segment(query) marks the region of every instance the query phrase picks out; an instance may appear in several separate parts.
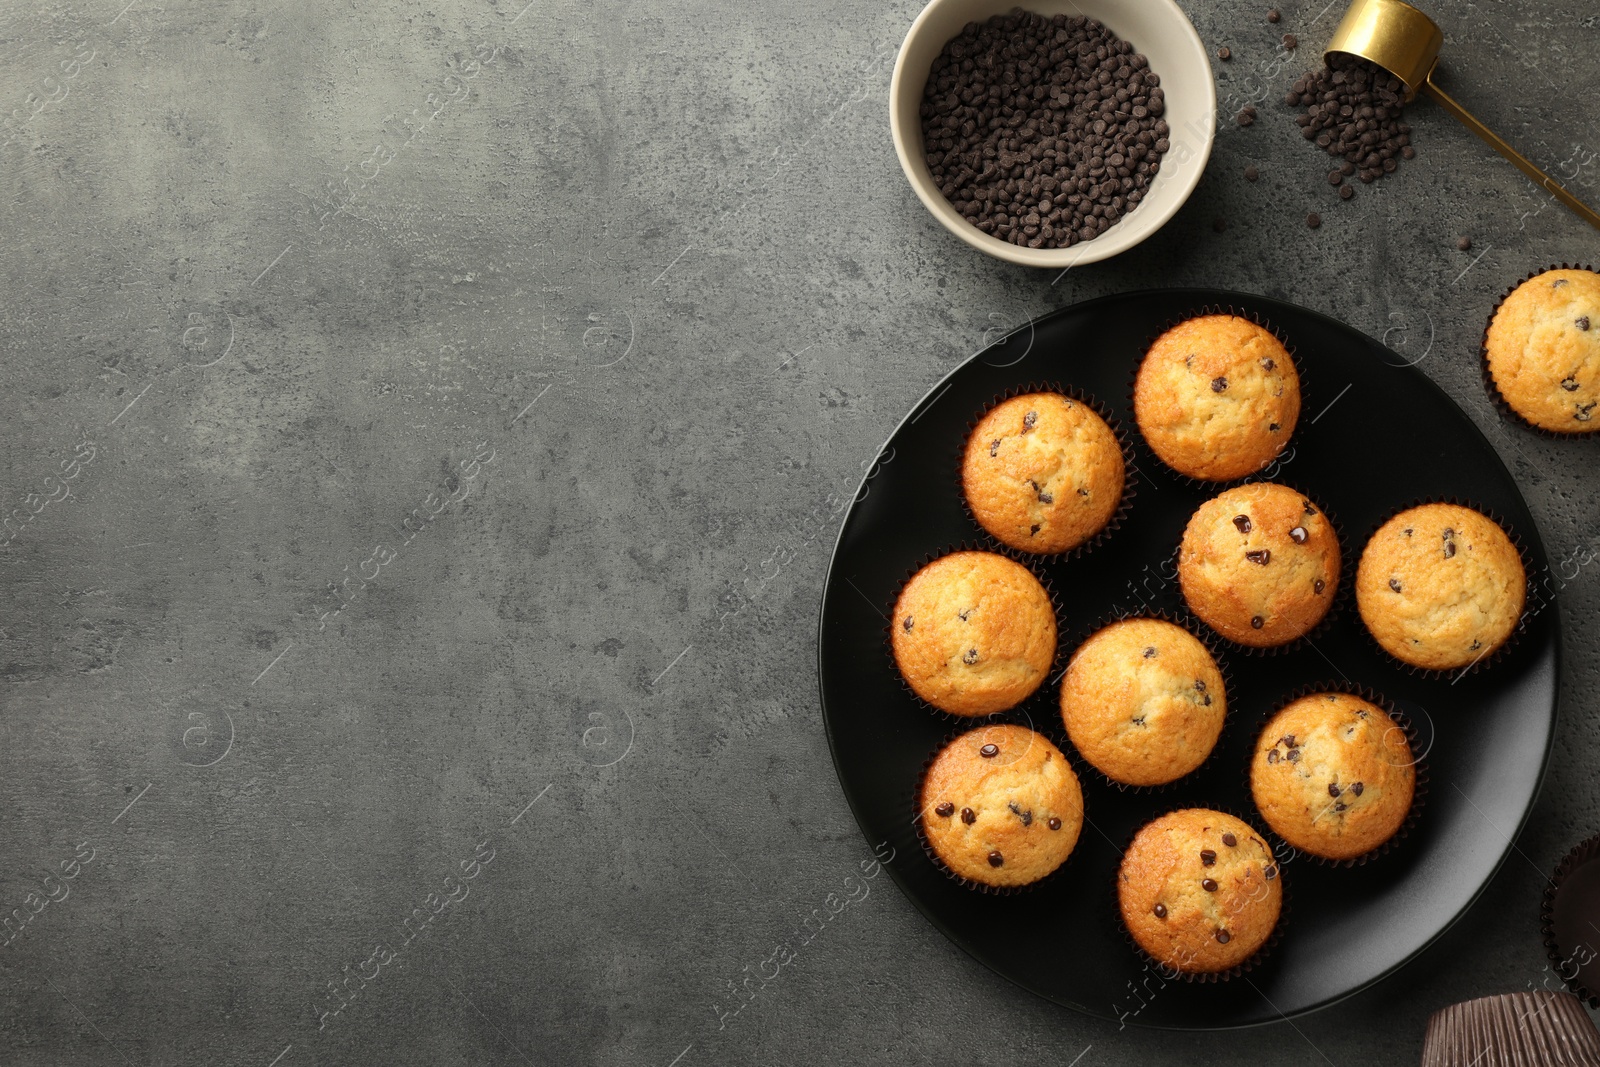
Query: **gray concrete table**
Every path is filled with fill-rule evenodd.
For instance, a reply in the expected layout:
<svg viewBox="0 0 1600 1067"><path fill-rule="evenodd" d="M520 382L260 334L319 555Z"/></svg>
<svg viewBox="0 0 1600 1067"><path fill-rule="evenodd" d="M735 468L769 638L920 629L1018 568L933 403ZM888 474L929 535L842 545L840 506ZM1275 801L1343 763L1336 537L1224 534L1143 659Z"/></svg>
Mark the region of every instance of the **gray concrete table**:
<svg viewBox="0 0 1600 1067"><path fill-rule="evenodd" d="M12 924L0 957L0 1061L9 1064L664 1064L837 1062L1202 1063L1414 1063L1428 1013L1459 998L1551 985L1535 924L1544 871L1597 824L1596 575L1586 568L1561 591L1567 669L1560 737L1534 817L1479 906L1404 974L1329 1011L1243 1036L1123 1031L1019 993L946 942L876 869L837 784L821 727L814 672L815 612L842 499L908 405L996 330L1091 296L1154 285L1228 286L1288 299L1341 318L1417 360L1489 436L1520 480L1555 560L1593 543L1599 474L1588 445L1551 443L1501 423L1482 391L1474 353L1487 311L1509 283L1550 262L1600 260L1598 239L1435 108L1414 108L1416 161L1342 205L1278 99L1333 29L1338 6L1287 1L1275 27L1260 1L1186 4L1208 46L1233 49L1217 76L1224 101L1266 100L1253 128L1223 124L1207 176L1181 215L1139 250L1059 279L981 258L942 232L909 193L888 143L885 92L915 2L583 4L571 0L347 3L49 0L0 8L1 445L8 521L0 554L0 898ZM1504 134L1596 197L1600 22L1587 4L1439 1L1452 91ZM867 890L773 969L767 962L853 873ZM1285 29L1307 45L1279 59Z"/></svg>

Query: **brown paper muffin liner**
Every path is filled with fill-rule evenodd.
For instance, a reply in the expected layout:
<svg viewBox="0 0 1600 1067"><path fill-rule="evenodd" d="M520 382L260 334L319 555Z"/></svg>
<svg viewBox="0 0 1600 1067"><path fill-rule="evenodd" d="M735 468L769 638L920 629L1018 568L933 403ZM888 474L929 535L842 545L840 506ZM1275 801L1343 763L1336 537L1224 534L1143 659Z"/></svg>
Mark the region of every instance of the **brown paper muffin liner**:
<svg viewBox="0 0 1600 1067"><path fill-rule="evenodd" d="M1600 1064L1600 1037L1578 999L1561 992L1535 990L1486 997L1448 1006L1434 1013L1429 1019L1421 1061L1422 1067L1546 1067Z"/></svg>
<svg viewBox="0 0 1600 1067"><path fill-rule="evenodd" d="M1112 877L1109 920L1133 953L1150 967L1156 969L1165 981L1182 981L1189 984L1214 984L1229 981L1257 968L1281 943L1291 912L1291 897L1288 882L1283 873L1283 865L1274 852L1274 865L1278 870L1278 878L1281 888L1281 904L1278 919L1270 935L1253 954L1232 968L1215 972L1188 972L1179 970L1149 954L1137 941L1122 919L1120 901L1120 862ZM1205 810L1216 811L1238 818L1256 831L1257 823L1229 806L1207 804ZM1124 855L1139 831L1155 819L1170 813L1164 811L1152 816L1129 835L1121 850ZM1257 831L1263 842L1271 849L1271 842L1268 836ZM1177 810L1186 810L1200 805L1188 805Z"/></svg>
<svg viewBox="0 0 1600 1067"><path fill-rule="evenodd" d="M1083 790L1081 763L1073 759L1069 750L1057 744L1057 748L1079 777L1080 792L1084 794L1084 816L1077 841L1068 856L1052 871L1036 881L1016 886L996 886L970 879L953 871L936 852L924 829L924 819L927 814L921 803L922 786L935 760L948 746L967 734L988 726L1007 725L993 717L971 724L967 728L949 732L929 754L914 782L909 803L912 824L922 850L932 864L948 879L964 888L989 896L1001 897L1033 892L1056 881L1079 854L1089 825L1087 819L1087 791ZM1035 732L1056 744L1041 730L1034 728Z"/></svg>
<svg viewBox="0 0 1600 1067"><path fill-rule="evenodd" d="M1414 789L1410 808L1400 825L1388 839L1362 855L1345 859L1335 859L1319 856L1293 845L1281 836L1257 808L1256 814L1262 818L1274 855L1280 857L1280 867L1302 856L1325 868L1350 868L1362 866L1392 852L1413 832L1419 820L1429 788L1429 774L1425 760L1427 753L1417 754L1418 731L1409 717L1400 712L1389 698L1369 687L1341 679L1299 686L1279 702L1256 724L1244 768L1246 788L1251 791L1250 774L1262 732L1273 718L1287 706L1302 698L1320 693L1335 692L1360 698L1382 709L1405 734L1415 770Z"/></svg>
<svg viewBox="0 0 1600 1067"><path fill-rule="evenodd" d="M1133 424L1144 453L1148 454L1152 462L1181 484L1215 494L1233 486L1273 475L1265 473L1272 471L1285 452L1289 451L1301 424L1298 416L1294 430L1274 457L1255 472L1232 479L1219 481L1199 478L1185 474L1169 466L1155 451L1138 426L1135 399L1138 376L1148 352L1156 340L1174 327L1192 319L1209 315L1229 315L1247 320L1271 333L1284 347L1296 372L1300 389L1302 415L1311 380L1293 345L1284 331L1259 313L1227 305L1202 305L1180 316L1169 318L1158 332L1147 336L1129 378L1126 397Z"/></svg>
<svg viewBox="0 0 1600 1067"><path fill-rule="evenodd" d="M1570 978L1563 969L1571 968L1576 950L1564 953L1557 939L1554 927L1556 900L1571 873L1578 868L1600 859L1600 834L1580 842L1570 850L1557 866L1542 896L1540 912L1540 929L1548 958L1568 989L1592 1008L1600 1008L1600 989L1592 989L1580 981L1582 967L1574 968ZM1596 934L1590 949L1594 953L1600 946L1600 934Z"/></svg>
<svg viewBox="0 0 1600 1067"><path fill-rule="evenodd" d="M1077 750L1065 728L1065 721L1060 706L1060 692L1064 682L1065 672L1077 650L1094 635L1113 624L1132 619L1152 619L1170 623L1181 628L1201 642L1216 663L1223 680L1225 707L1223 723L1218 738L1218 744L1233 715L1233 678L1230 667L1221 652L1220 640L1208 627L1198 626L1178 612L1155 608L1110 613L1102 616L1093 624L1074 633L1072 651L1062 657L1061 677L1054 680L1055 701L1054 734L1050 735L1064 751L1070 751L1095 779L1122 793L1156 795L1169 791L1204 769L1214 758L1216 745L1203 761L1193 770L1173 781L1156 785L1135 785L1118 781L1102 771Z"/></svg>
<svg viewBox="0 0 1600 1067"><path fill-rule="evenodd" d="M1108 407L1091 394L1079 388L1054 381L1039 382L1031 381L1023 385L1013 386L994 396L967 424L967 432L959 442L954 465L956 490L964 513L977 531L996 546L994 550L1025 564L1030 560L1065 562L1086 554L1105 542L1122 526L1137 494L1139 473L1130 436ZM1082 404L1098 415L1111 430L1117 441L1124 462L1123 489L1118 505L1103 527L1079 545L1054 553L1032 552L1006 544L984 527L972 510L965 491L963 471L966 448L973 432L984 417L1001 403L1031 393L1055 393Z"/></svg>
<svg viewBox="0 0 1600 1067"><path fill-rule="evenodd" d="M1414 508L1435 503L1448 504L1468 508L1488 518L1504 531L1517 551L1524 572L1525 598L1522 614L1506 639L1499 647L1464 667L1443 670L1420 667L1402 660L1380 644L1369 630L1356 604L1355 615L1367 640L1385 659L1416 677L1432 680L1455 679L1488 670L1502 661L1516 647L1527 624L1535 613L1531 609L1535 597L1533 563L1528 547L1520 535L1495 511L1464 498L1451 496L1434 498L1418 498L1384 515L1364 536L1360 552L1355 554L1355 567L1351 572L1349 588L1351 602L1355 603L1355 577L1367 546L1377 531L1396 516Z"/></svg>
<svg viewBox="0 0 1600 1067"><path fill-rule="evenodd" d="M1480 372L1486 392L1503 419L1517 424L1541 436L1555 440L1571 441L1589 438L1600 431L1600 419L1595 419L1592 429L1570 432L1559 432L1537 425L1517 412L1499 390L1491 371L1487 346L1487 333L1505 300L1517 289L1538 275L1554 270L1584 270L1594 273L1600 273L1594 266L1587 264L1569 264L1564 262L1531 271L1518 281L1507 288L1488 315L1480 343Z"/></svg>
<svg viewBox="0 0 1600 1067"><path fill-rule="evenodd" d="M1332 526L1339 546L1340 581L1333 591L1333 598L1321 619L1305 633L1284 644L1264 647L1244 645L1216 632L1189 605L1187 598L1182 592L1181 569L1178 584L1183 614L1193 625L1213 634L1218 642L1230 652L1249 657L1272 657L1300 649L1326 634L1353 602L1354 571L1351 565L1352 556L1344 527L1335 514L1309 493L1303 491L1298 485L1280 480L1270 480L1270 484L1276 484L1292 490L1313 503ZM1266 483L1269 479L1247 478L1218 488L1218 493L1247 484ZM1178 552L1180 564L1182 537L1180 533Z"/></svg>
<svg viewBox="0 0 1600 1067"><path fill-rule="evenodd" d="M1041 718L1037 711L1026 711L1050 688L1050 680L1062 664L1062 605L1052 580L1027 557L999 550L999 543L986 541L974 543L963 541L927 553L908 569L884 612L887 621L882 631L885 651L889 666L906 694L917 704L948 724L974 726L996 722L1001 716L1019 712L1033 719ZM947 555L964 551L985 552L1005 557L1029 570L1044 589L1050 601L1057 628L1055 652L1043 678L1033 692L1011 707L982 715L960 715L937 707L925 699L911 687L894 656L893 642L894 606L907 583L926 566Z"/></svg>

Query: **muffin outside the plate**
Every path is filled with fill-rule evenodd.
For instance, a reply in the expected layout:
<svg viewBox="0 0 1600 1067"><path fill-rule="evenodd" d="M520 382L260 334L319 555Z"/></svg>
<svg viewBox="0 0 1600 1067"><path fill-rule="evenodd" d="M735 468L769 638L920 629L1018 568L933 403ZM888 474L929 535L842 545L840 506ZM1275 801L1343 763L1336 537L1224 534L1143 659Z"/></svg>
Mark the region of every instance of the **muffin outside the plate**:
<svg viewBox="0 0 1600 1067"><path fill-rule="evenodd" d="M1200 619L1224 637L1251 648L1283 645L1305 635L1323 619L1334 601L1341 569L1339 542L1334 526L1322 510L1297 491L1271 483L1253 483L1228 490L1200 506L1191 518L1183 535L1178 568L1181 587L1188 606Z"/></svg>
<svg viewBox="0 0 1600 1067"><path fill-rule="evenodd" d="M1297 849L1330 860L1351 860L1386 844L1403 825L1411 809L1416 787L1415 763L1406 733L1383 709L1360 697L1340 692L1313 693L1290 702L1271 719L1258 738L1251 761L1250 784L1256 806L1272 830Z"/></svg>
<svg viewBox="0 0 1600 1067"><path fill-rule="evenodd" d="M1296 426L1300 407L1300 385L1294 362L1283 345L1269 330L1237 315L1212 314L1189 319L1167 330L1152 345L1139 368L1134 391L1135 416L1141 432L1158 457L1177 472L1200 480L1227 481L1254 473L1271 463L1287 444Z"/></svg>
<svg viewBox="0 0 1600 1067"><path fill-rule="evenodd" d="M1124 924L1138 946L1161 966L1185 974L1206 974L1228 971L1243 964L1269 940L1282 910L1282 882L1270 849L1247 823L1231 815L1207 809L1183 809L1160 817L1141 828L1125 852L1118 875L1119 906Z"/></svg>
<svg viewBox="0 0 1600 1067"><path fill-rule="evenodd" d="M1075 651L1062 681L1059 701L1064 725L1073 744L1088 762L1115 782L1136 786L1154 786L1174 781L1199 767L1212 751L1223 726L1226 709L1225 683L1217 664L1202 642L1180 626L1154 618L1133 618L1113 623L1097 632Z"/></svg>
<svg viewBox="0 0 1600 1067"><path fill-rule="evenodd" d="M1496 389L1512 411L1532 425L1556 434L1586 434L1600 428L1600 274L1585 269L1549 270L1523 282L1504 299L1494 313L1485 336L1484 351L1488 373Z"/></svg>
<svg viewBox="0 0 1600 1067"><path fill-rule="evenodd" d="M1358 610L1367 629L1383 648L1403 662L1428 670L1449 670L1466 666L1492 655L1512 637L1525 605L1527 580L1520 554L1505 531L1492 519L1466 506L1433 502L1403 511L1382 525L1364 548L1355 583Z"/></svg>
<svg viewBox="0 0 1600 1067"><path fill-rule="evenodd" d="M1114 516L1122 499L1125 472L1121 444L1104 419L1083 401L1049 391L1009 398L987 413L969 435L962 467L963 492L974 517L993 536L1010 547L1036 553L1061 553L1077 547L1097 535Z"/></svg>
<svg viewBox="0 0 1600 1067"><path fill-rule="evenodd" d="M958 551L937 559L916 572L900 593L891 620L892 650L897 665L911 690L938 709L960 716L984 715L1006 710L1030 696L1045 679L1055 655L1057 634L1054 608L1048 593L1029 569L999 554L977 551Z"/></svg>
<svg viewBox="0 0 1600 1067"><path fill-rule="evenodd" d="M972 730L949 743L930 763L920 788L919 803L924 837L935 855L955 875L988 887L1015 887L1037 882L1058 868L1073 850L1083 823L1083 797L1077 777L1060 750L1042 735L1018 725L996 725Z"/></svg>

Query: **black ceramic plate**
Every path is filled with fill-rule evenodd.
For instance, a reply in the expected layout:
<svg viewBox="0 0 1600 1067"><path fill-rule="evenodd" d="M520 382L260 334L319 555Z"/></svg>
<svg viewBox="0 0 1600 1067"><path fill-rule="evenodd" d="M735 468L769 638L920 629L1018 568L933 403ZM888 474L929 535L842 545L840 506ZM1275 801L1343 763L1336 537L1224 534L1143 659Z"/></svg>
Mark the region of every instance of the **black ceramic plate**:
<svg viewBox="0 0 1600 1067"><path fill-rule="evenodd" d="M872 844L887 840L897 851L889 870L911 900L955 943L1005 977L1059 1004L1132 1024L1177 1028L1219 1028L1260 1023L1322 1007L1372 984L1416 956L1470 906L1506 857L1533 803L1545 767L1555 720L1559 642L1556 606L1535 589L1525 630L1490 668L1459 678L1418 676L1387 659L1366 636L1347 591L1365 538L1388 513L1421 499L1454 498L1494 512L1519 535L1536 576L1547 570L1534 522L1512 478L1484 437L1444 393L1396 354L1335 320L1276 300L1197 289L1123 294L1064 309L1022 328L959 367L925 397L896 430L846 518L833 556L820 618L819 667L823 710L836 769L858 822ZM1164 328L1209 304L1259 316L1281 331L1297 354L1305 387L1300 426L1272 478L1308 493L1328 508L1343 529L1345 610L1309 644L1273 657L1223 651L1232 679L1229 719L1217 749L1201 770L1162 792L1118 792L1079 764L1088 822L1065 869L1038 889L1002 898L976 893L949 881L923 854L911 821L914 792L925 760L956 727L917 703L904 689L886 649L886 616L911 568L931 553L984 536L963 510L957 479L958 459L969 425L1000 392L1032 382L1056 382L1088 391L1112 412L1136 445L1138 490L1122 529L1076 560L1041 565L1060 597L1061 664L1098 618L1143 606L1182 607L1169 562L1192 510L1215 492L1168 474L1137 438L1129 398L1132 376L1147 344ZM1117 924L1113 880L1121 850L1142 823L1175 807L1208 806L1236 812L1260 827L1245 780L1249 744L1266 715L1297 686L1347 679L1382 692L1414 721L1432 784L1416 827L1395 849L1362 867L1332 868L1303 857L1284 864L1288 906L1280 939L1254 970L1225 983L1164 982L1136 956ZM1062 744L1054 678L1009 719L1036 722Z"/></svg>

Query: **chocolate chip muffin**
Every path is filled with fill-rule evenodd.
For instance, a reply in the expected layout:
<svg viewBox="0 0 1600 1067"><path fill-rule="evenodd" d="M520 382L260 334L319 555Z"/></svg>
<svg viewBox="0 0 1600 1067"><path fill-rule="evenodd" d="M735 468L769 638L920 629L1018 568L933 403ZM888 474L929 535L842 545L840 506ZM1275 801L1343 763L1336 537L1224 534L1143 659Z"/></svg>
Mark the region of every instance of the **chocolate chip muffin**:
<svg viewBox="0 0 1600 1067"><path fill-rule="evenodd" d="M1399 660L1427 670L1449 670L1469 665L1495 652L1510 638L1521 616L1526 596L1526 575L1517 548L1498 524L1475 510L1453 504L1435 503L1408 509L1386 522L1372 537L1363 552L1356 579L1357 604L1364 624L1381 646Z"/></svg>
<svg viewBox="0 0 1600 1067"><path fill-rule="evenodd" d="M1366 854L1390 839L1400 828L1410 811L1415 789L1415 763L1405 731L1380 707L1353 695L1329 692L1307 695L1283 707L1263 729L1252 757L1250 783L1256 806L1270 827L1294 848L1328 859L1347 860Z"/></svg>
<svg viewBox="0 0 1600 1067"><path fill-rule="evenodd" d="M1177 972L1196 974L1223 972L1242 964L1268 941L1282 908L1282 883L1270 849L1246 822L1224 813L1205 809L1183 809L1155 819L1140 830L1124 855L1118 876L1119 905L1124 923L1140 948L1160 964Z"/></svg>
<svg viewBox="0 0 1600 1067"><path fill-rule="evenodd" d="M1028 552L1060 553L1081 545L1103 529L1119 507L1124 485L1124 460L1116 435L1099 415L1083 402L1055 393L1032 393L1005 401L986 414L968 438L962 473L963 490L972 513L984 528L1003 543Z"/></svg>
<svg viewBox="0 0 1600 1067"><path fill-rule="evenodd" d="M1585 434L1600 428L1600 275L1588 270L1549 270L1522 283L1497 307L1484 340L1488 370L1495 386L1511 409L1531 424L1557 434Z"/></svg>
<svg viewBox="0 0 1600 1067"><path fill-rule="evenodd" d="M1017 725L996 725L974 729L946 745L926 771L918 798L924 834L935 854L956 875L988 886L1015 887L1038 881L1059 867L1073 850L1083 822L1083 800L1078 778L1061 752L1043 735Z"/></svg>
<svg viewBox="0 0 1600 1067"><path fill-rule="evenodd" d="M963 550L943 557L920 569L902 589L891 619L892 647L897 666L914 692L936 708L961 716L983 715L1006 710L1030 696L1044 680L1054 659L1057 635L1054 608L1046 591L1027 568L998 554Z"/></svg>
<svg viewBox="0 0 1600 1067"><path fill-rule="evenodd" d="M1113 781L1136 786L1153 786L1173 781L1195 770L1211 753L1224 723L1226 702L1222 675L1206 646L1182 627L1155 618L1122 619L1094 633L1073 655L1060 689L1060 710L1069 738L1086 760Z"/></svg>
<svg viewBox="0 0 1600 1067"><path fill-rule="evenodd" d="M1340 548L1334 526L1315 504L1294 490L1271 483L1255 483L1230 489L1203 504L1193 515L1183 535L1178 571L1183 594L1191 610L1221 635L1246 647L1267 647L1285 644L1307 633L1321 621L1332 604L1340 576Z"/></svg>
<svg viewBox="0 0 1600 1067"><path fill-rule="evenodd" d="M1238 316L1218 314L1192 318L1164 332L1148 350L1137 375L1134 398L1136 422L1155 454L1176 472L1201 480L1226 481L1259 471L1280 454L1295 429L1300 407L1300 385L1294 364L1286 349L1269 330Z"/></svg>

